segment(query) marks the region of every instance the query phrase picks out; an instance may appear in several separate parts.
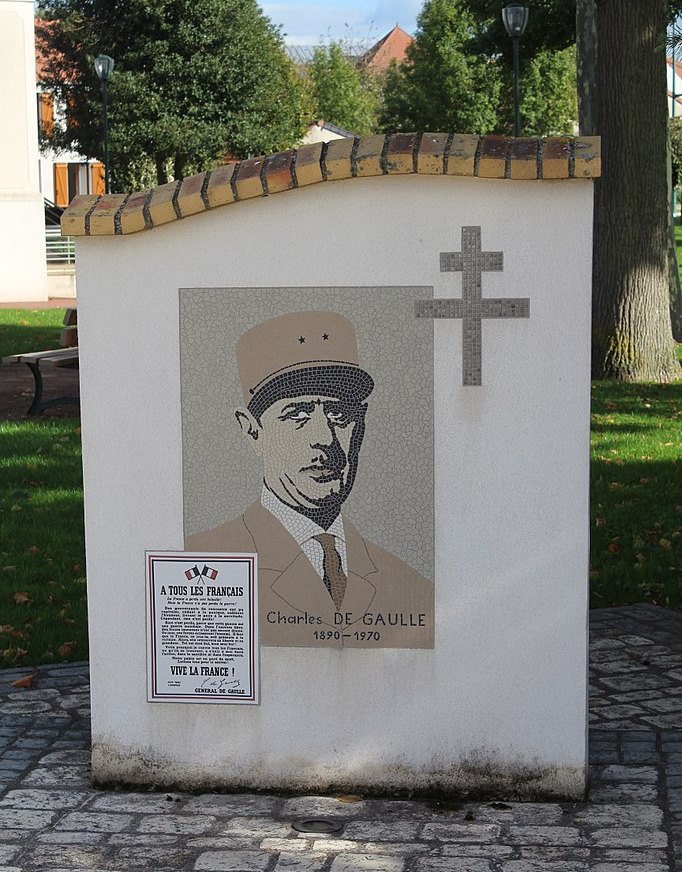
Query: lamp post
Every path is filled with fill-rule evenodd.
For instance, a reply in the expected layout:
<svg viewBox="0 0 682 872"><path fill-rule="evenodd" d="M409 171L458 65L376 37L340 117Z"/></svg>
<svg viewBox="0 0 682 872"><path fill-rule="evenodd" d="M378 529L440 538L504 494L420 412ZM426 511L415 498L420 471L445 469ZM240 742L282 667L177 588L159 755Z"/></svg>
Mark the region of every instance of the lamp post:
<svg viewBox="0 0 682 872"><path fill-rule="evenodd" d="M107 55L102 54L97 57L94 62L95 72L102 83L103 97L103 135L104 157L105 185L105 193L110 193L109 157L108 128L108 83L114 68L114 59Z"/></svg>
<svg viewBox="0 0 682 872"><path fill-rule="evenodd" d="M520 95L519 80L520 76L519 67L519 41L527 26L529 14L529 9L518 2L512 2L502 9L502 19L508 35L512 38L513 44L514 70L514 136L518 137L520 133Z"/></svg>

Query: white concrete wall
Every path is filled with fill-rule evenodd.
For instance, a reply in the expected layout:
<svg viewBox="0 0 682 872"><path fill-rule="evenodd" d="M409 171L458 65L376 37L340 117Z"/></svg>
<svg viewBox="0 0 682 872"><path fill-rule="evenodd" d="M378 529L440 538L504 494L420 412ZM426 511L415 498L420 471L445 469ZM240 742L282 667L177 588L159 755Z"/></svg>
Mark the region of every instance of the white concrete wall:
<svg viewBox="0 0 682 872"><path fill-rule="evenodd" d="M37 115L35 78L34 7L32 0L0 0L0 117L3 123L0 138L0 244L1 248L0 301L47 300L43 201L39 190Z"/></svg>
<svg viewBox="0 0 682 872"><path fill-rule="evenodd" d="M137 235L77 240L88 583L91 646L94 777L100 781L316 789L330 784L381 789L492 787L503 793L579 796L585 784L587 622L590 305L592 182L519 182L407 176L331 183L234 205ZM433 285L435 296L460 296L460 276L439 271L439 252L459 250L461 225L482 225L483 249L504 251L504 272L483 274L483 296L529 296L531 319L483 322L483 386L461 387L461 322L435 322L436 638L434 650L262 648L262 704L257 707L146 703L144 550L183 547L178 312L178 287Z"/></svg>

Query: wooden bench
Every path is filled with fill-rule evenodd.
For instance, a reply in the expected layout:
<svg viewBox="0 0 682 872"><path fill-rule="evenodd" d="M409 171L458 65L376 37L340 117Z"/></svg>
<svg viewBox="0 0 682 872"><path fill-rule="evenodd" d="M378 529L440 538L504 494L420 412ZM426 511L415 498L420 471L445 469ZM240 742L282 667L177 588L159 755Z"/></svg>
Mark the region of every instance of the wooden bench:
<svg viewBox="0 0 682 872"><path fill-rule="evenodd" d="M70 308L66 310L63 322L65 326L60 333L60 348L53 350L10 355L3 358L3 364L14 363L23 363L27 365L33 374L34 382L34 394L32 402L27 412L29 416L39 415L44 409L57 405L72 404L80 404L79 396L66 396L43 400L43 380L40 368L41 364L49 365L57 367L78 367L77 309Z"/></svg>

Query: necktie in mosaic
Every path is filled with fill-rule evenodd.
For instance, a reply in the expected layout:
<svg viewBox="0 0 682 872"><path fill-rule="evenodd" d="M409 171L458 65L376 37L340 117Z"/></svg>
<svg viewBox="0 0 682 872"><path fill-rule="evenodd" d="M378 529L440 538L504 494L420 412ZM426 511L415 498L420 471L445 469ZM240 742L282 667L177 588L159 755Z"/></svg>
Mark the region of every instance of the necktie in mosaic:
<svg viewBox="0 0 682 872"><path fill-rule="evenodd" d="M347 576L343 571L341 557L335 546L335 535L328 533L323 533L312 537L320 543L323 549L323 562L324 582L334 602L337 611L339 610L345 594L347 583Z"/></svg>

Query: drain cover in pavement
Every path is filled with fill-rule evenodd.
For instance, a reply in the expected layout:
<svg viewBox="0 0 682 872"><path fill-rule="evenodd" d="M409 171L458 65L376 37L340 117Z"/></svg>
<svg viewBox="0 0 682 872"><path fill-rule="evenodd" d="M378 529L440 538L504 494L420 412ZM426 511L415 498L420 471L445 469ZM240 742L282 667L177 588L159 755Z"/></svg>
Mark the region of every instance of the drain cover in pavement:
<svg viewBox="0 0 682 872"><path fill-rule="evenodd" d="M291 825L295 831L302 833L331 834L337 834L341 832L343 828L343 824L329 819L305 819L294 821Z"/></svg>

